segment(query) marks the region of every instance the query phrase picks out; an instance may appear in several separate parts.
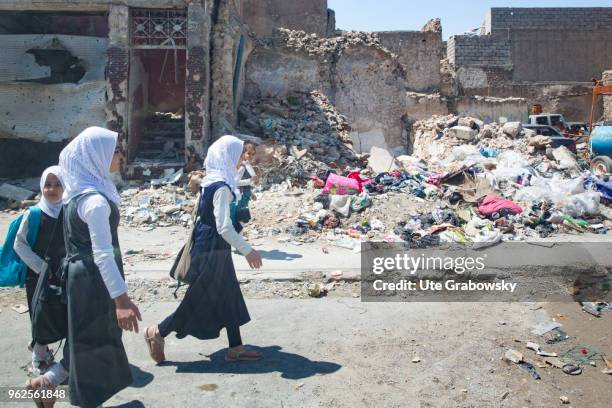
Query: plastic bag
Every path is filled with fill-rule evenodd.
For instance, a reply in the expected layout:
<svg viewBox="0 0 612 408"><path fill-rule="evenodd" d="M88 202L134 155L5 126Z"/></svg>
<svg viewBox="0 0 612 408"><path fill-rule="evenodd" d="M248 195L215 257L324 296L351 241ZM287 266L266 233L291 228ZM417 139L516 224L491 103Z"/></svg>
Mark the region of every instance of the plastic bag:
<svg viewBox="0 0 612 408"><path fill-rule="evenodd" d="M330 200L329 209L335 211L344 217L348 217L350 213L351 205L351 197L346 195L331 195Z"/></svg>
<svg viewBox="0 0 612 408"><path fill-rule="evenodd" d="M472 249L476 249L485 248L496 244L501 242L503 236L500 231L492 230L481 230L479 234L473 238L472 237L473 242Z"/></svg>
<svg viewBox="0 0 612 408"><path fill-rule="evenodd" d="M600 195L596 192L589 191L584 193L573 195L563 202L562 210L573 217L583 217L587 215L596 215L599 211Z"/></svg>
<svg viewBox="0 0 612 408"><path fill-rule="evenodd" d="M528 165L528 161L520 154L514 151L510 150L506 150L498 155L498 168L520 168L524 167Z"/></svg>

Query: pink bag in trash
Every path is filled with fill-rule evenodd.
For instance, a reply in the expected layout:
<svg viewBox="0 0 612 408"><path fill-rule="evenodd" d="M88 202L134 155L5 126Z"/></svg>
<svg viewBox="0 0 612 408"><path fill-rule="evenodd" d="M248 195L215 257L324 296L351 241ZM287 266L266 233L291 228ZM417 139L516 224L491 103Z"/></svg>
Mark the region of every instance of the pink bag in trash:
<svg viewBox="0 0 612 408"><path fill-rule="evenodd" d="M324 194L341 195L349 195L358 194L360 189L359 182L356 180L351 178L340 176L331 172L328 177L325 185L322 191Z"/></svg>
<svg viewBox="0 0 612 408"><path fill-rule="evenodd" d="M514 214L519 214L522 212L522 208L512 201L503 198L498 196L492 195L487 195L481 203L478 209L481 214L487 217L489 217L500 210L504 209Z"/></svg>

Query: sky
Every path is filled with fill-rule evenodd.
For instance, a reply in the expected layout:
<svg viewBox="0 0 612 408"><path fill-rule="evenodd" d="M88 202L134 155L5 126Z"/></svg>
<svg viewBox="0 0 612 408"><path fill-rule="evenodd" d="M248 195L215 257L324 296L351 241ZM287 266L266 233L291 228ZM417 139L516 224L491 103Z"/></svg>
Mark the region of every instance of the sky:
<svg viewBox="0 0 612 408"><path fill-rule="evenodd" d="M490 7L612 7L612 0L509 0L504 1L486 0L464 1L456 0L340 0L328 0L328 7L335 11L337 28L345 30L368 31L419 30L429 19L437 17L441 19L444 40L452 35L459 34L481 26L486 12Z"/></svg>

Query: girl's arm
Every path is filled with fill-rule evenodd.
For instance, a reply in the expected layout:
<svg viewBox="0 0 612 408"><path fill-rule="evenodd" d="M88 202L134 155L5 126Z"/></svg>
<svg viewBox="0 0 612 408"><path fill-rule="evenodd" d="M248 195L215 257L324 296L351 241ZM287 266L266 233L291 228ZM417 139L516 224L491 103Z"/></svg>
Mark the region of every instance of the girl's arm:
<svg viewBox="0 0 612 408"><path fill-rule="evenodd" d="M29 231L28 222L30 212L28 209L24 214L16 236L13 248L15 252L24 263L33 271L39 275L47 266L46 262L33 251L27 240L27 236Z"/></svg>
<svg viewBox="0 0 612 408"><path fill-rule="evenodd" d="M215 193L213 199L214 213L217 231L225 241L235 248L242 254L246 256L253 251L252 247L245 241L243 237L238 234L234 228L230 216L230 205L233 199L233 196L228 187L220 187Z"/></svg>
<svg viewBox="0 0 612 408"><path fill-rule="evenodd" d="M127 285L122 277L115 259L109 218L111 213L110 207L106 199L102 195L96 194L84 198L79 204L78 209L78 216L88 225L92 246L94 262L98 267L103 280L111 298L114 299L122 295L127 292Z"/></svg>

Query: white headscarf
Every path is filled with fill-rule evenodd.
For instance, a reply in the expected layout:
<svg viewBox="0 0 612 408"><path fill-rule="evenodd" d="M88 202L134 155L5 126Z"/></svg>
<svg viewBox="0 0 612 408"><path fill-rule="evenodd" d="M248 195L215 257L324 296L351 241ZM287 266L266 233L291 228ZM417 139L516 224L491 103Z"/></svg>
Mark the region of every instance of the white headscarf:
<svg viewBox="0 0 612 408"><path fill-rule="evenodd" d="M65 186L63 202L68 203L72 198L85 192L96 191L104 195L119 206L120 196L110 177L109 169L114 155L118 133L99 127L90 127L83 131L62 150L59 164L62 169Z"/></svg>
<svg viewBox="0 0 612 408"><path fill-rule="evenodd" d="M243 141L234 136L226 135L220 138L212 144L208 150L204 165L206 171L206 175L202 181L201 186L206 187L218 181L223 181L229 185L237 200L239 200L241 195L237 186L236 178L236 166L242 153L243 147Z"/></svg>
<svg viewBox="0 0 612 408"><path fill-rule="evenodd" d="M57 219L62 208L63 203L61 199L54 203L49 201L44 195L43 191L48 175L51 174L56 175L63 188L64 184L62 177L61 170L60 166L55 165L47 168L43 173L40 180L40 185L41 197L38 206L41 210L49 216Z"/></svg>

